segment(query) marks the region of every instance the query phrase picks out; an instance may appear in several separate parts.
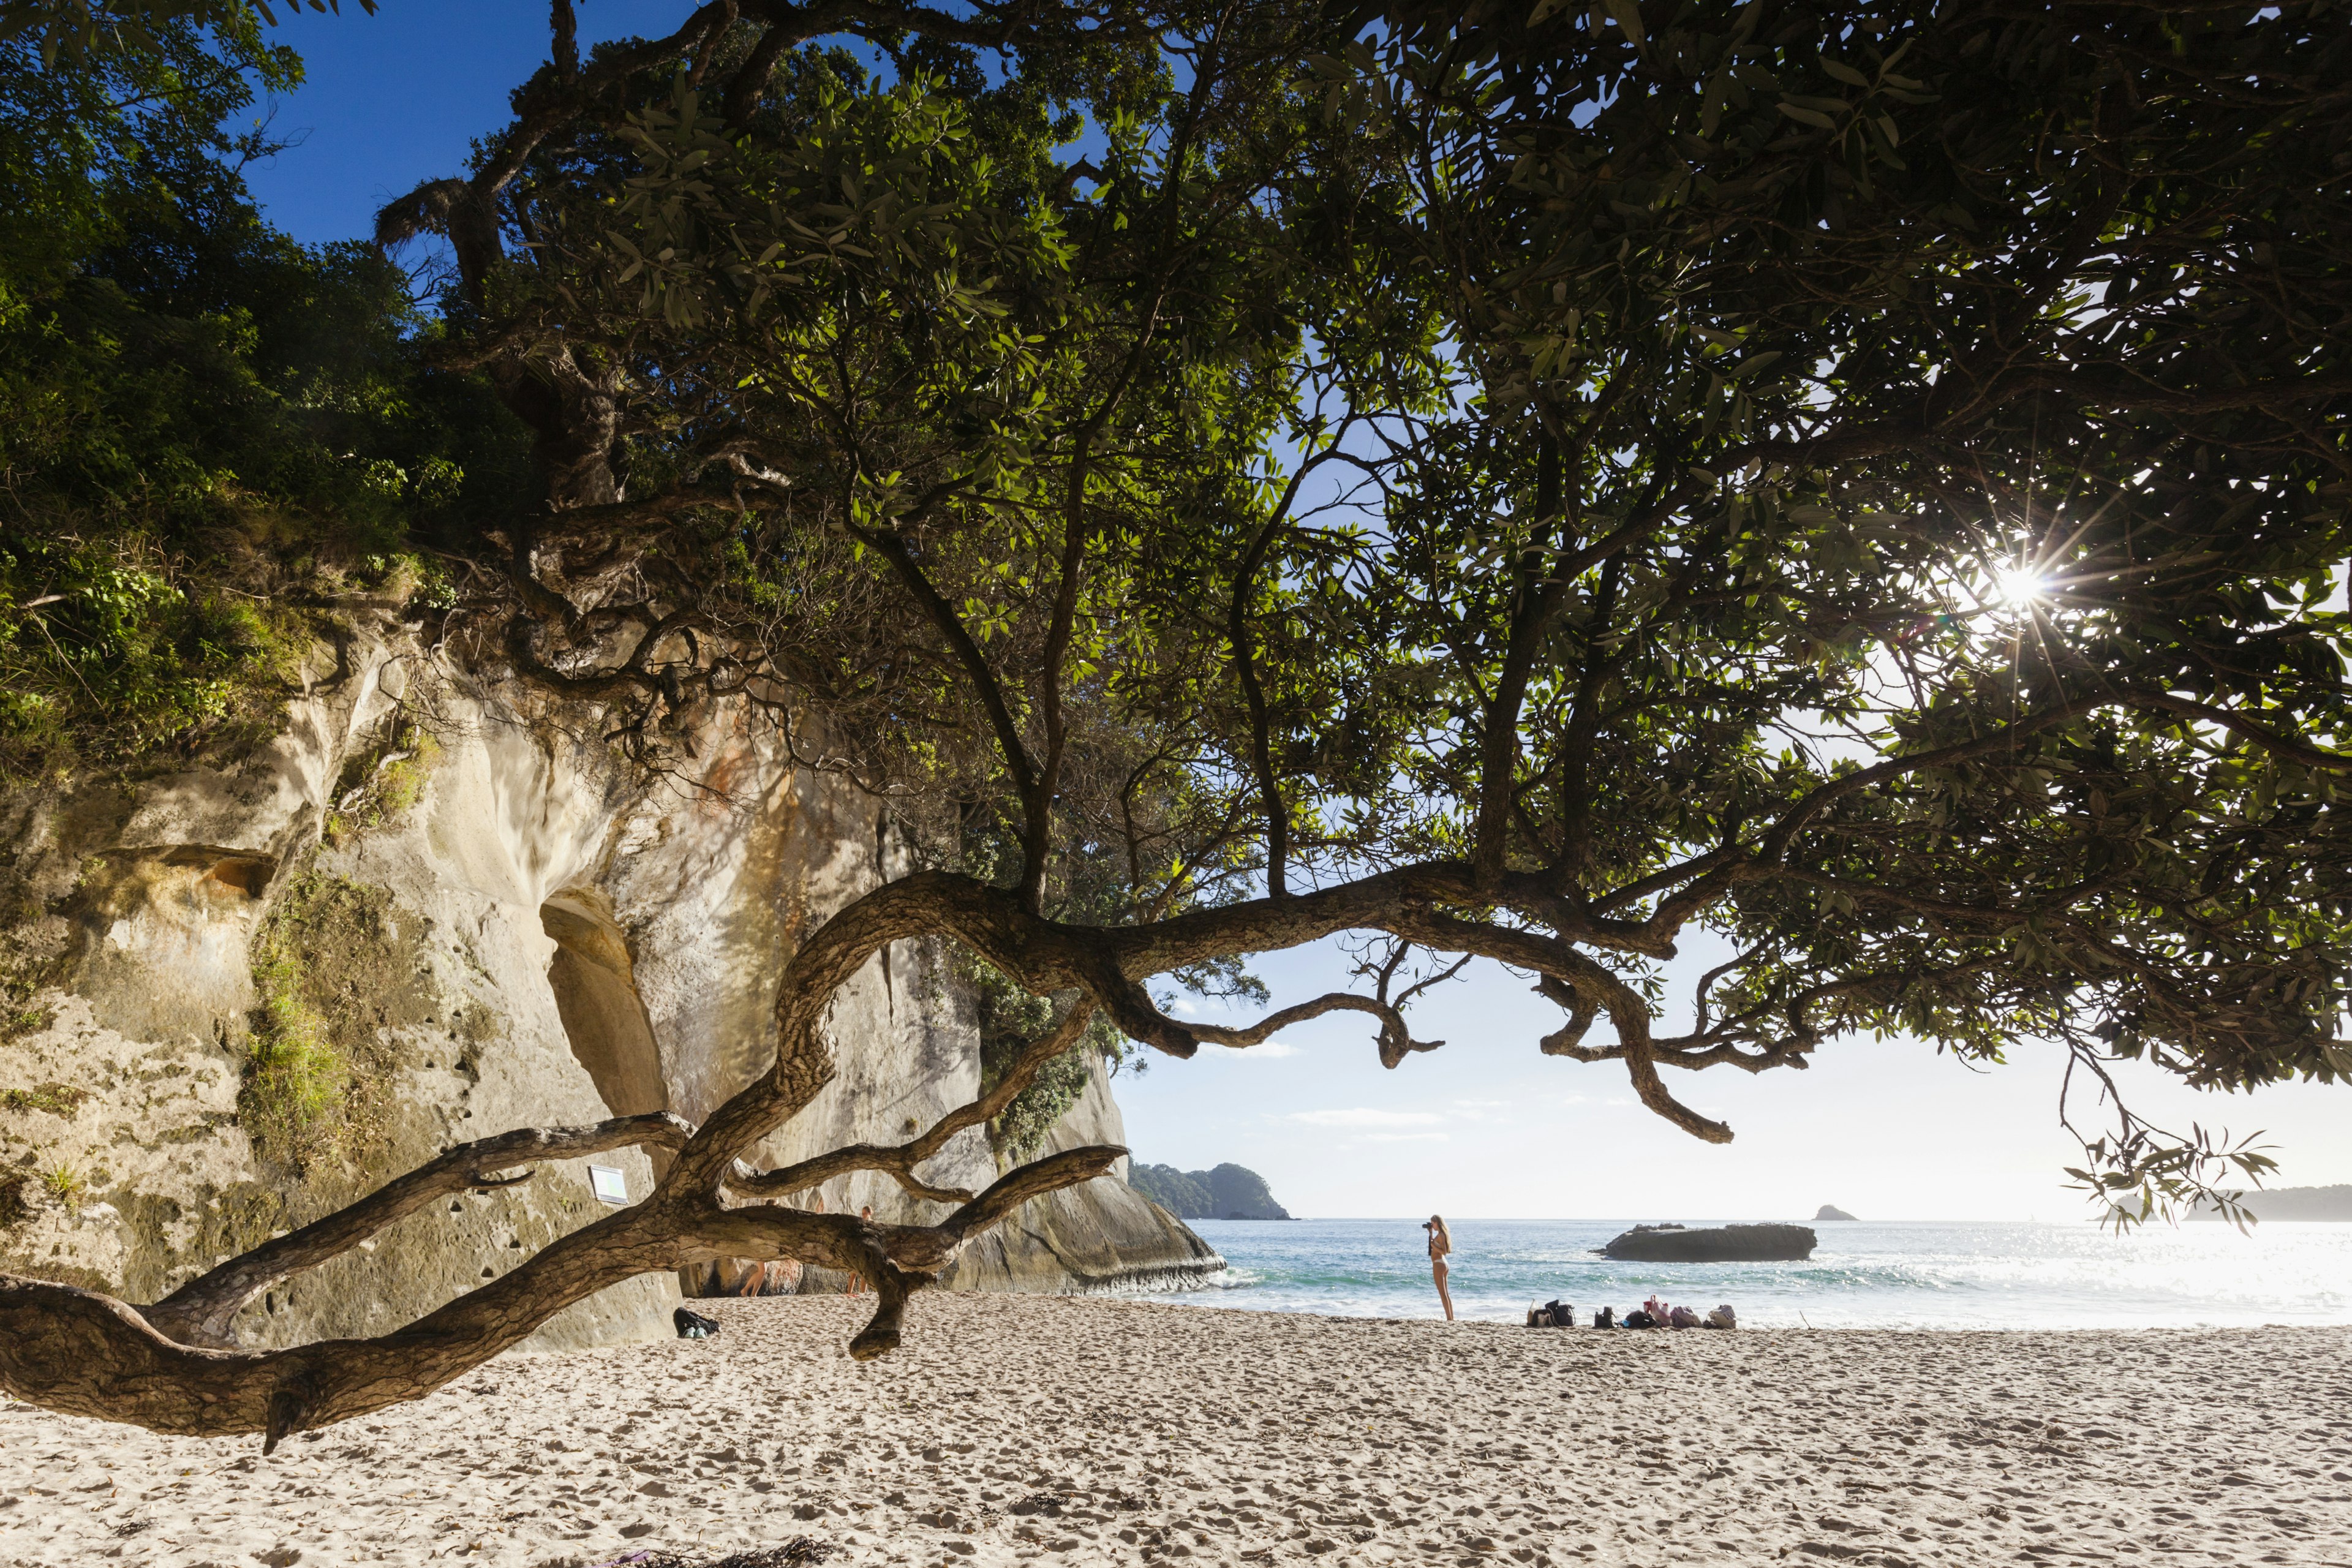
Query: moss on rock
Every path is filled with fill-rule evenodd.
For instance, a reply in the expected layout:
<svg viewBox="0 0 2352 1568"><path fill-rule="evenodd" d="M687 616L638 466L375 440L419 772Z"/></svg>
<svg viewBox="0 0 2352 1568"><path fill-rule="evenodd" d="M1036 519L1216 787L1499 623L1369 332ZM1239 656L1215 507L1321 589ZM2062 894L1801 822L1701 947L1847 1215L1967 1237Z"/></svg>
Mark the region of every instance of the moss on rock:
<svg viewBox="0 0 2352 1568"><path fill-rule="evenodd" d="M324 824L324 836L332 843L394 822L420 802L443 748L431 731L413 719L404 718L389 729L378 745L352 752L342 767Z"/></svg>
<svg viewBox="0 0 2352 1568"><path fill-rule="evenodd" d="M70 1116L89 1095L89 1089L51 1082L38 1085L31 1089L14 1089L0 1092L0 1110L39 1112L58 1116Z"/></svg>
<svg viewBox="0 0 2352 1568"><path fill-rule="evenodd" d="M992 1146L1003 1164L1021 1163L1033 1157L1059 1121L1083 1096L1089 1081L1093 1057L1100 1056L1116 1065L1123 1060L1129 1042L1098 1012L1074 1047L1045 1065L988 1129ZM980 1031L983 1092L992 1088L1029 1046L1055 1026L1073 999L1072 995L1038 996L1023 990L985 962L969 957L961 971L975 994Z"/></svg>
<svg viewBox="0 0 2352 1568"><path fill-rule="evenodd" d="M154 1301L218 1261L250 1251L293 1224L286 1194L255 1182L242 1182L223 1189L201 1189L188 1205L161 1194L132 1190L112 1197L121 1215L127 1251L121 1268L121 1290L127 1300Z"/></svg>
<svg viewBox="0 0 2352 1568"><path fill-rule="evenodd" d="M438 998L423 972L422 917L398 908L390 891L316 869L291 878L257 933L251 954L257 1005L238 1108L241 1123L264 1154L305 1173L322 1164L365 1165L386 1133L390 1079L400 1062L392 1031L430 1022Z"/></svg>

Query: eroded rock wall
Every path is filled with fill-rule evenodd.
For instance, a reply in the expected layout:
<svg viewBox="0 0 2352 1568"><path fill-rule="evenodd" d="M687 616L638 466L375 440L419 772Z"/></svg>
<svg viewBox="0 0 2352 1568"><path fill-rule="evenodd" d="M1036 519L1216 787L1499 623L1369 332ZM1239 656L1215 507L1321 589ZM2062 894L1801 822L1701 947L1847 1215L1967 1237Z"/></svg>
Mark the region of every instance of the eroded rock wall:
<svg viewBox="0 0 2352 1568"><path fill-rule="evenodd" d="M1007 1223L967 1247L946 1282L959 1289L1057 1291L1190 1288L1225 1268L1224 1260L1177 1217L1127 1185L1129 1161L1122 1159L1114 1179L1097 1180L1028 1204ZM1103 1061L1096 1058L1086 1091L1049 1134L1043 1152L1126 1142L1121 1118Z"/></svg>
<svg viewBox="0 0 2352 1568"><path fill-rule="evenodd" d="M758 729L714 726L703 747L698 787L654 791L621 811L593 886L621 933L673 1111L698 1121L773 1060L776 973L804 933L856 897L912 868L908 852L877 802L833 775L785 766ZM982 1092L977 1019L942 943L897 942L866 964L839 993L831 1014L839 1071L814 1103L761 1147L759 1163L782 1164L851 1142L899 1141ZM974 1244L941 1282L948 1288L1075 1291L1150 1284L1188 1285L1224 1263L1179 1220L1128 1189L1124 1160L1114 1175L1029 1205L996 1236ZM869 1209L885 1223L925 1223L946 1213L871 1172L829 1183L818 1194L833 1214ZM1046 1150L1125 1142L1119 1114L1099 1061L1087 1092L1056 1126ZM933 1183L980 1190L999 1173L984 1129L960 1133L923 1173ZM839 1289L841 1278L811 1268L799 1288Z"/></svg>
<svg viewBox="0 0 2352 1568"><path fill-rule="evenodd" d="M585 715L517 712L481 700L466 679L387 626L361 629L320 666L278 736L239 765L12 801L0 823L13 970L28 997L0 1051L0 1267L152 1300L232 1252L329 1211L449 1144L510 1128L665 1108L698 1120L772 1059L773 990L782 958L813 924L908 864L876 804L837 779L789 765L764 731L721 709L693 739L692 773L649 775L617 758ZM579 1162L553 1163L524 1185L462 1198L399 1223L373 1246L272 1291L240 1318L239 1334L256 1345L383 1331L420 1315L603 1213ZM866 965L835 1004L841 1075L763 1153L782 1161L848 1141L899 1136L978 1093L975 1024L936 943L907 942ZM1035 1204L958 1265L957 1287L1062 1290L1183 1278L1222 1265L1183 1226L1111 1179ZM240 1099L256 1029L274 1026L253 965L257 933L280 958L267 985L308 986L323 1032L357 1063L341 1143L297 1168ZM537 1337L548 1349L667 1334L675 1280L640 1279L572 1308ZM935 1215L887 1182L859 1176L824 1194L836 1213L869 1205L885 1220ZM1118 1110L1099 1073L1054 1144L1119 1141ZM984 1132L971 1130L926 1173L977 1188L996 1174ZM603 1157L642 1194L655 1168L635 1151ZM395 768L414 787L381 789Z"/></svg>
<svg viewBox="0 0 2352 1568"><path fill-rule="evenodd" d="M606 810L595 781L529 731L446 692L441 752L413 806L320 842L354 763L365 768L425 665L396 633L360 631L320 668L278 737L232 772L205 769L18 803L7 845L25 908L41 911L16 938L47 963L51 984L33 999L49 1021L0 1047L0 1169L17 1178L13 1224L0 1218L0 1268L152 1300L237 1250L336 1208L448 1145L517 1125L594 1121L607 1113L589 1074L573 1056L546 973L554 946L540 928L541 887L595 852ZM464 1197L399 1222L370 1245L257 1300L236 1324L247 1343L277 1344L394 1329L510 1267L600 1213L581 1163L563 1162L513 1189ZM307 901L339 924L294 945L299 969L332 960L331 1032L357 1033L367 1046L343 1145L295 1166L289 1149L257 1148L240 1091L260 1005L251 957L262 922L300 891L349 890ZM638 1338L660 1330L675 1283L646 1278L575 1306L542 1328L537 1342L551 1349ZM642 1190L652 1170L635 1151L610 1157Z"/></svg>

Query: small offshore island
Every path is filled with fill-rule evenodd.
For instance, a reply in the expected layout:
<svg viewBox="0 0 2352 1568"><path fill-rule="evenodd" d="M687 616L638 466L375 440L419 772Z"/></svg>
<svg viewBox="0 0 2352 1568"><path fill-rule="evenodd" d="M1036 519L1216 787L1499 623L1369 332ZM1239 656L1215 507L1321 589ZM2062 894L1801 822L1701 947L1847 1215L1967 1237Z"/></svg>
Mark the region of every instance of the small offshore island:
<svg viewBox="0 0 2352 1568"><path fill-rule="evenodd" d="M1693 1229L1672 1224L1633 1226L1597 1250L1600 1255L1612 1259L1659 1262L1795 1261L1808 1259L1818 1244L1816 1234L1808 1226L1780 1224L1754 1224Z"/></svg>

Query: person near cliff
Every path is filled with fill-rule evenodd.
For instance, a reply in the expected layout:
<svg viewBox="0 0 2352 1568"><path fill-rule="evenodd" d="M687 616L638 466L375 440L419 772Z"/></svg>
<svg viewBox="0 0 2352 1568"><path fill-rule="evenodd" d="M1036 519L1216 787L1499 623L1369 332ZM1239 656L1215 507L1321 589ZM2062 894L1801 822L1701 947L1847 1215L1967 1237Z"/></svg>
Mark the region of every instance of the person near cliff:
<svg viewBox="0 0 2352 1568"><path fill-rule="evenodd" d="M1448 1266L1445 1259L1453 1250L1449 1231L1441 1215L1434 1215L1423 1227L1427 1234L1428 1252L1432 1266L1433 1280L1448 1321L1455 1321L1448 1287Z"/></svg>
<svg viewBox="0 0 2352 1568"><path fill-rule="evenodd" d="M862 1276L853 1272L850 1276L847 1293L853 1296L863 1293L869 1288ZM859 1209L859 1217L862 1222L870 1223L872 1219L872 1211L870 1205L864 1205Z"/></svg>

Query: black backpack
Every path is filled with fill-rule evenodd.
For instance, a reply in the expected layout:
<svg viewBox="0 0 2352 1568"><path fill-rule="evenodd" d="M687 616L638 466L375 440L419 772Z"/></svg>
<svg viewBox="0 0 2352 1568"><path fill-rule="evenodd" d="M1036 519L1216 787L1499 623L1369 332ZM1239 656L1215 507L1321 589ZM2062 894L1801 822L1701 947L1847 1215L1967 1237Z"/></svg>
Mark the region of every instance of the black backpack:
<svg viewBox="0 0 2352 1568"><path fill-rule="evenodd" d="M673 1321L678 1338L701 1339L714 1335L721 1329L719 1321L680 1306L674 1310Z"/></svg>

